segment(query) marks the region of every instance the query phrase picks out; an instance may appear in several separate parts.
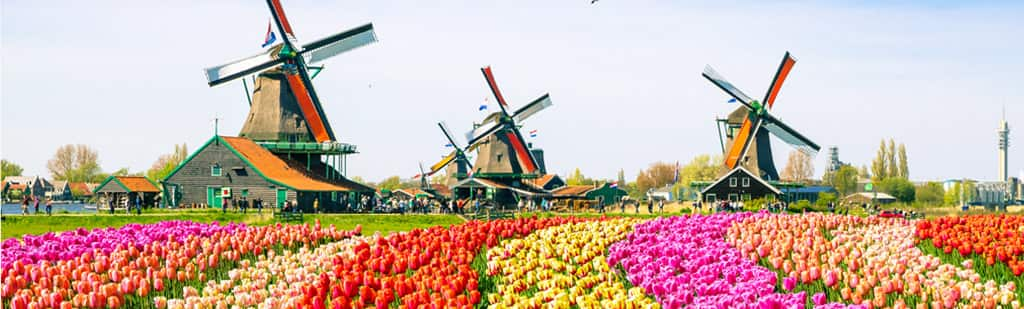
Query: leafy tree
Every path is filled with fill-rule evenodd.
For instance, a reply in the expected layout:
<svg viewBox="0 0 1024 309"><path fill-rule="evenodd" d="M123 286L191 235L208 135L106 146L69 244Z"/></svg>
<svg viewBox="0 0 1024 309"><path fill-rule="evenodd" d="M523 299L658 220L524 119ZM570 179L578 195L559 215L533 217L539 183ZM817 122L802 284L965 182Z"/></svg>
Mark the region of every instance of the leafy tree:
<svg viewBox="0 0 1024 309"><path fill-rule="evenodd" d="M805 181L811 179L814 171L813 164L811 157L800 151L794 150L790 152L787 163L782 172L781 179L789 181Z"/></svg>
<svg viewBox="0 0 1024 309"><path fill-rule="evenodd" d="M4 178L8 176L21 176L23 171L22 167L10 161L6 160L0 160L0 179Z"/></svg>
<svg viewBox="0 0 1024 309"><path fill-rule="evenodd" d="M873 181L879 182L887 177L888 173L887 164L887 159L888 157L885 140L883 139L877 152L875 158L872 162L871 167L871 173Z"/></svg>
<svg viewBox="0 0 1024 309"><path fill-rule="evenodd" d="M828 184L832 186L843 196L844 196L857 192L857 185L858 173L857 169L849 165L842 165L834 174L834 175Z"/></svg>
<svg viewBox="0 0 1024 309"><path fill-rule="evenodd" d="M641 172L636 178L637 190L645 195L648 190L662 187L673 182L676 177L676 170L674 165L664 162L655 162L657 163L652 163L648 169Z"/></svg>
<svg viewBox="0 0 1024 309"><path fill-rule="evenodd" d="M573 172L566 178L566 184L569 185L583 185L585 181L585 178L581 172L579 168L575 168Z"/></svg>
<svg viewBox="0 0 1024 309"><path fill-rule="evenodd" d="M838 197L835 194L827 192L819 192L818 198L815 204L820 208L827 209L828 202L834 203L838 201Z"/></svg>
<svg viewBox="0 0 1024 309"><path fill-rule="evenodd" d="M54 180L66 180L70 182L75 182L92 181L99 175L101 170L98 161L98 153L89 146L80 144L76 145L67 144L58 148L53 158L47 162L47 166Z"/></svg>
<svg viewBox="0 0 1024 309"><path fill-rule="evenodd" d="M871 175L867 166L866 165L862 165L858 171L857 176L862 179L870 179Z"/></svg>
<svg viewBox="0 0 1024 309"><path fill-rule="evenodd" d="M685 199L694 194L691 190L690 183L697 181L711 181L715 179L724 168L719 157L715 157L705 154L696 156L690 161L679 169L679 180L672 189L676 192L680 192Z"/></svg>
<svg viewBox="0 0 1024 309"><path fill-rule="evenodd" d="M167 177L179 164L187 158L188 154L187 145L184 143L180 145L174 145L174 149L173 153L161 155L146 173L146 176L150 179L156 181L160 181Z"/></svg>
<svg viewBox="0 0 1024 309"><path fill-rule="evenodd" d="M936 205L944 203L944 197L945 193L942 184L937 182L928 182L920 186L917 186L915 196L917 201L922 203Z"/></svg>
<svg viewBox="0 0 1024 309"><path fill-rule="evenodd" d="M882 181L876 191L885 192L891 195L901 202L906 203L912 203L915 199L915 187L909 180L897 177L891 177Z"/></svg>
<svg viewBox="0 0 1024 309"><path fill-rule="evenodd" d="M386 178L379 183L377 188L381 190L395 190L401 188L402 182L399 176L392 176L387 178Z"/></svg>
<svg viewBox="0 0 1024 309"><path fill-rule="evenodd" d="M904 144L900 142L898 150L898 168L899 174L898 172L899 177L905 179L909 179L909 174L907 158L906 149Z"/></svg>
<svg viewBox="0 0 1024 309"><path fill-rule="evenodd" d="M945 205L958 206L961 204L961 190L964 193L962 197L964 203L969 202L973 199L976 186L974 182L969 181L965 181L962 186L960 182L955 183L950 189L945 192L943 200Z"/></svg>
<svg viewBox="0 0 1024 309"><path fill-rule="evenodd" d="M888 145L888 149L886 153L887 156L886 161L886 168L887 170L885 178L894 177L899 177L899 171L895 144L893 139L890 139Z"/></svg>

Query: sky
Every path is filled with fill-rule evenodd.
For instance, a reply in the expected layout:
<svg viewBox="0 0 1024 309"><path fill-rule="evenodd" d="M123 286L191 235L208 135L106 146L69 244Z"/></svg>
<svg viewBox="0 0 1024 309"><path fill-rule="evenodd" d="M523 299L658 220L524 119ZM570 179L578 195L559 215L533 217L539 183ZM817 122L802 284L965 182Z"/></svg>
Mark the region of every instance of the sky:
<svg viewBox="0 0 1024 309"><path fill-rule="evenodd" d="M699 76L708 63L750 96L762 98L784 53L789 50L798 60L770 111L824 148L815 159L816 175L824 171L828 146L838 146L842 162L869 166L882 138L906 144L912 180L937 180L964 177L983 180L997 179L996 131L1003 107L1011 128L1010 175L1023 174L1024 118L1023 2L953 1L629 1L613 0L533 1L282 1L299 41L307 42L373 21L380 42L331 58L314 84L339 140L358 145L360 153L348 159L349 175L375 181L393 175L409 177L419 172L417 163L431 164L449 151L435 123L442 120L459 133L486 116L476 108L491 94L478 68L490 64L506 98L515 109L548 92L555 105L524 122L524 130L539 131L529 142L544 149L549 171L565 175L577 167L588 177L612 179L621 168L630 179L654 161L685 163L698 154L721 154L714 119L733 110L727 95ZM264 1L9 1L0 4L0 157L20 164L28 175L47 175L46 162L61 144L87 144L98 150L102 169L144 171L159 157L185 142L193 150L214 135L213 118L220 118L220 134L236 135L249 111L240 81L208 88L202 69L259 53L270 15ZM772 144L780 171L791 148L775 139Z"/></svg>

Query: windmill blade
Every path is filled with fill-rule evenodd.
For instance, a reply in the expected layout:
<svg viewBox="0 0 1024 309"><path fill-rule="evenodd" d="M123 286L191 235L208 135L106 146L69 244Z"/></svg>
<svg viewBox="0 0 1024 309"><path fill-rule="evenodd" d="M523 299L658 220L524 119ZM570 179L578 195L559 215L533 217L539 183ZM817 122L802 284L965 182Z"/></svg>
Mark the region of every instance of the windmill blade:
<svg viewBox="0 0 1024 309"><path fill-rule="evenodd" d="M795 65L796 59L792 57L787 50L770 87L767 92L763 101L770 110L776 97L790 71L793 67Z"/></svg>
<svg viewBox="0 0 1024 309"><path fill-rule="evenodd" d="M276 46L271 48L266 52L225 64L205 69L205 73L208 81L208 85L212 87L235 80L239 78L258 73L274 67L282 63L283 59L276 58L276 54L280 49L281 43Z"/></svg>
<svg viewBox="0 0 1024 309"><path fill-rule="evenodd" d="M493 94L498 101L499 102L499 106L504 114L508 115L507 109L508 105L501 93L496 83L491 67L487 66L488 67L481 68L481 72L482 72Z"/></svg>
<svg viewBox="0 0 1024 309"><path fill-rule="evenodd" d="M704 77L724 91L734 98L749 109L754 111L754 109L751 105L752 99L728 81L709 65L707 65L702 75Z"/></svg>
<svg viewBox="0 0 1024 309"><path fill-rule="evenodd" d="M450 133L450 131L447 126L445 122L439 122L438 125L449 142L457 151L461 148L459 146L454 139L454 138Z"/></svg>
<svg viewBox="0 0 1024 309"><path fill-rule="evenodd" d="M515 156L522 170L527 173L534 173L537 169L537 164L531 152L526 147L525 141L517 129L513 129L506 133L510 146L513 148Z"/></svg>
<svg viewBox="0 0 1024 309"><path fill-rule="evenodd" d="M726 157L725 165L731 169L737 166L745 155L755 136L761 124L761 118L759 118L755 121L751 121L749 117L746 117L743 122L738 133L734 137L733 142Z"/></svg>
<svg viewBox="0 0 1024 309"><path fill-rule="evenodd" d="M820 146L815 143L773 116L766 114L764 118L764 126L768 131L788 144L794 147L808 155L813 157L820 150Z"/></svg>
<svg viewBox="0 0 1024 309"><path fill-rule="evenodd" d="M377 38L372 23L329 36L305 45L300 53L305 56L310 64L319 62L339 54L373 43L377 42Z"/></svg>
<svg viewBox="0 0 1024 309"><path fill-rule="evenodd" d="M281 5L280 0L267 0L267 3L270 9L272 17L277 25L278 30L282 35L284 41L293 47L298 44L295 42L297 41L293 31Z"/></svg>
<svg viewBox="0 0 1024 309"><path fill-rule="evenodd" d="M319 108L314 96L315 92L312 91L312 87L307 87L307 80L296 74L285 74L286 79L306 122L317 143L334 140L334 136L324 115Z"/></svg>
<svg viewBox="0 0 1024 309"><path fill-rule="evenodd" d="M513 118L516 123L520 123L534 114L553 105L551 100L549 94L544 94L544 95L530 103L519 109L514 113Z"/></svg>
<svg viewBox="0 0 1024 309"><path fill-rule="evenodd" d="M503 126L500 122L489 122L491 123L486 123L469 132L466 134L468 147L472 146L485 137L491 134L499 129Z"/></svg>
<svg viewBox="0 0 1024 309"><path fill-rule="evenodd" d="M430 167L430 171L427 175L431 175L442 169L455 160L456 158L457 151L452 151L452 152Z"/></svg>

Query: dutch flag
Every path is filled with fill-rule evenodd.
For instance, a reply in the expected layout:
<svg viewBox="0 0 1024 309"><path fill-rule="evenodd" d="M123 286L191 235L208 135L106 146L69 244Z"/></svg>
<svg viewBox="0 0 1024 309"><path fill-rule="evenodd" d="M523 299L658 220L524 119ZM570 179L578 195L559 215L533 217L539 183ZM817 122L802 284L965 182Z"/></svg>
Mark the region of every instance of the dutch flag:
<svg viewBox="0 0 1024 309"><path fill-rule="evenodd" d="M535 129L530 131L529 132L531 138L535 138L537 135L537 131L539 131Z"/></svg>
<svg viewBox="0 0 1024 309"><path fill-rule="evenodd" d="M272 44L276 41L276 37L275 33L271 30L271 24L268 20L268 24L267 31L265 37L265 41L262 45L261 47L264 48Z"/></svg>

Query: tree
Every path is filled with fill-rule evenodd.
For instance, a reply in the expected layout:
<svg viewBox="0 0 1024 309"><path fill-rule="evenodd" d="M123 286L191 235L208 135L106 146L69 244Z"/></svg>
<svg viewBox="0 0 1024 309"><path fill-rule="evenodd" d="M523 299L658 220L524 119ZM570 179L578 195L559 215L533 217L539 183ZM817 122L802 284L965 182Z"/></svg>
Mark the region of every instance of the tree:
<svg viewBox="0 0 1024 309"><path fill-rule="evenodd" d="M898 172L899 170L898 176L904 179L909 179L909 174L907 158L906 149L904 144L900 142L898 149Z"/></svg>
<svg viewBox="0 0 1024 309"><path fill-rule="evenodd" d="M76 145L67 144L58 148L53 158L47 162L47 166L54 180L65 180L71 182L79 182L92 181L101 171L98 161L98 155L96 151L89 146L80 144Z"/></svg>
<svg viewBox="0 0 1024 309"><path fill-rule="evenodd" d="M886 152L887 156L886 161L886 165L887 171L886 178L893 177L899 177L899 171L895 144L893 139L890 138L888 145L888 151Z"/></svg>
<svg viewBox="0 0 1024 309"><path fill-rule="evenodd" d="M891 195L901 202L906 203L912 203L915 199L915 187L909 180L897 177L891 177L882 181L876 190L879 192L885 192Z"/></svg>
<svg viewBox="0 0 1024 309"><path fill-rule="evenodd" d="M831 183L828 184L832 186L844 197L857 191L857 184L858 174L857 169L849 165L843 165L835 172L831 179Z"/></svg>
<svg viewBox="0 0 1024 309"><path fill-rule="evenodd" d="M379 183L377 188L381 190L395 190L400 188L402 184L401 180L399 176L393 176L386 178Z"/></svg>
<svg viewBox="0 0 1024 309"><path fill-rule="evenodd" d="M617 184L620 186L625 186L627 183L625 179L624 172L623 168L622 170L621 168L617 175Z"/></svg>
<svg viewBox="0 0 1024 309"><path fill-rule="evenodd" d="M174 149L173 153L161 155L146 173L147 177L152 180L157 181L163 180L165 178L183 161L187 158L188 154L187 145L184 143L180 145L174 145Z"/></svg>
<svg viewBox="0 0 1024 309"><path fill-rule="evenodd" d="M822 208L827 209L827 205L830 203L834 203L838 201L837 195L832 193L826 192L819 192L818 198L814 204Z"/></svg>
<svg viewBox="0 0 1024 309"><path fill-rule="evenodd" d="M813 164L811 157L801 151L794 150L790 152L787 163L782 172L781 178L784 180L799 182L811 179L814 171Z"/></svg>
<svg viewBox="0 0 1024 309"><path fill-rule="evenodd" d="M585 179L581 172L579 168L575 168L573 172L566 178L566 184L569 185L582 185Z"/></svg>
<svg viewBox="0 0 1024 309"><path fill-rule="evenodd" d="M961 199L964 203L968 203L974 198L975 183L970 181L966 181L962 183L957 181L950 189L946 191L943 200L946 205L957 206L961 205ZM961 196L961 191L963 191L963 196Z"/></svg>
<svg viewBox="0 0 1024 309"><path fill-rule="evenodd" d="M866 165L862 165L858 171L857 177L864 179L870 179L871 175L867 166Z"/></svg>
<svg viewBox="0 0 1024 309"><path fill-rule="evenodd" d="M0 180L8 176L21 176L23 171L22 167L10 161L3 159L5 160L0 160Z"/></svg>
<svg viewBox="0 0 1024 309"><path fill-rule="evenodd" d="M641 171L636 180L637 185L637 189L641 194L645 194L648 190L662 187L673 182L676 177L676 170L674 165L664 162L657 162L651 164L647 170Z"/></svg>
<svg viewBox="0 0 1024 309"><path fill-rule="evenodd" d="M871 173L873 181L879 182L887 177L888 170L886 161L888 157L885 140L883 139L881 143L875 158L872 162L871 167Z"/></svg>
<svg viewBox="0 0 1024 309"><path fill-rule="evenodd" d="M945 193L942 184L937 182L928 182L923 185L917 186L915 196L917 201L925 204L938 205L943 203Z"/></svg>
<svg viewBox="0 0 1024 309"><path fill-rule="evenodd" d="M674 185L673 191L682 193L683 198L688 198L694 195L690 187L691 183L697 181L713 181L724 168L721 162L720 158L705 154L696 156L690 161L679 169L679 181Z"/></svg>

